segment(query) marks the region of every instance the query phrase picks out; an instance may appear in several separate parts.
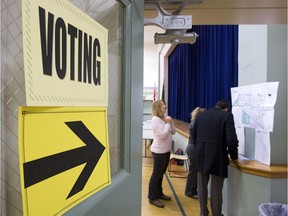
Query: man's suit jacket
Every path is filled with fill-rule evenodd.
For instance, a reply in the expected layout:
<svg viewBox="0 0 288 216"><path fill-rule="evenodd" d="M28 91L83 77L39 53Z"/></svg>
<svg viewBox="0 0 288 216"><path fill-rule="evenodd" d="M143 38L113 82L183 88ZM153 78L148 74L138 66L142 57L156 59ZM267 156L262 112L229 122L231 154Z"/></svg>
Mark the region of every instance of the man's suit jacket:
<svg viewBox="0 0 288 216"><path fill-rule="evenodd" d="M224 111L220 109L214 108L210 108L210 109L199 114L196 119L194 126L193 133L193 140L196 147L197 161L197 170L201 172L215 175L227 178L228 176L229 155L232 160L238 159L238 142L232 113Z"/></svg>

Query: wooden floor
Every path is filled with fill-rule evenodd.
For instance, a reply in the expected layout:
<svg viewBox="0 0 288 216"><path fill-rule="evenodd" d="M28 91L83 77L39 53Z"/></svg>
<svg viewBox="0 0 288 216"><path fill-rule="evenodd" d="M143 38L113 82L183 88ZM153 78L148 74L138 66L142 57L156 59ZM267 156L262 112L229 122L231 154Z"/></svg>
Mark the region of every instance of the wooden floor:
<svg viewBox="0 0 288 216"><path fill-rule="evenodd" d="M198 200L187 197L184 193L186 182L186 178L176 178L174 177L170 178L167 172L163 179L163 192L167 195L172 196L172 201L161 201L166 206L163 208L158 208L155 206L150 204L147 197L149 180L152 172L152 165L153 159L148 157L143 157L142 174L142 216L150 216L155 215L159 216L163 215L176 216L195 216L200 215L199 204ZM182 166L175 167L183 171L184 167ZM149 156L149 149L147 152L147 156Z"/></svg>

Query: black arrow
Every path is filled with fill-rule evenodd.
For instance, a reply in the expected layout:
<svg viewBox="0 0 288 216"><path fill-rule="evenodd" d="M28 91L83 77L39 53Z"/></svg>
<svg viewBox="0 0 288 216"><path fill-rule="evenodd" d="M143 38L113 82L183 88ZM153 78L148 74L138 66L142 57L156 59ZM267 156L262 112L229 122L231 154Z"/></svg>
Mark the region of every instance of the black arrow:
<svg viewBox="0 0 288 216"><path fill-rule="evenodd" d="M63 152L42 158L31 161L24 163L24 187L27 188L33 185L51 177L65 171L75 167L84 163L86 164L66 199L74 195L82 190L86 184L89 178L97 164L105 148L93 134L89 130L83 123L82 121L76 121L72 122L64 122L86 145L86 146L81 147Z"/></svg>

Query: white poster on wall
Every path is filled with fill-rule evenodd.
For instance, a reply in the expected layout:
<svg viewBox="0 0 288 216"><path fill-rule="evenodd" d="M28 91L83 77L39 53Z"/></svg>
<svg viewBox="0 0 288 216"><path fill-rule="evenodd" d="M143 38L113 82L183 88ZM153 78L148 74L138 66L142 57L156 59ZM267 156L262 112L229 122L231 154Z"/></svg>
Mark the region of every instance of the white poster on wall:
<svg viewBox="0 0 288 216"><path fill-rule="evenodd" d="M270 165L270 151L271 153L270 146L270 132L266 131L256 130L255 137L255 160L259 161L267 165Z"/></svg>
<svg viewBox="0 0 288 216"><path fill-rule="evenodd" d="M243 137L243 132L240 128L254 128L256 132L255 139L255 159L266 164L270 165L270 132L273 132L274 116L274 108L277 98L277 94L279 82L270 82L266 83L263 83L252 85L231 88L232 107L232 112L234 116L236 128L240 129L236 130L239 141L239 153L246 148L243 146L245 142L245 137Z"/></svg>
<svg viewBox="0 0 288 216"><path fill-rule="evenodd" d="M231 88L231 94L233 110L233 113L235 117L235 123L242 125L244 127L248 127L271 132L273 131L274 113L274 106L276 102L279 82L272 82L268 83L264 83L246 86Z"/></svg>

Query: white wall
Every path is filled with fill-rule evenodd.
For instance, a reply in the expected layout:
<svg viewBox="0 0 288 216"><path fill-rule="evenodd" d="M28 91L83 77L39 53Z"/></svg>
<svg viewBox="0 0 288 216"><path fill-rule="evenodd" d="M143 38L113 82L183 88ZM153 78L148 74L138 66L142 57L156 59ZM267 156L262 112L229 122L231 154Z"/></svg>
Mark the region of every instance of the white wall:
<svg viewBox="0 0 288 216"><path fill-rule="evenodd" d="M287 81L287 25L268 25L256 26L241 26L239 33L239 86L266 82L279 81L278 93L274 117L274 129L270 136L271 148L271 164L287 164ZM267 178L240 172L239 170L229 166L229 177L225 181L223 191L223 210L226 215L240 216L245 215L258 215L258 206L263 203L287 203L287 178Z"/></svg>
<svg viewBox="0 0 288 216"><path fill-rule="evenodd" d="M144 44L144 81L143 86L146 87L154 87L154 85L158 86L158 47L153 44L149 43L150 44Z"/></svg>
<svg viewBox="0 0 288 216"><path fill-rule="evenodd" d="M143 78L144 80L143 87L154 87L155 84L157 88L159 84L159 53L162 46L162 44L158 44L158 45L154 44L154 35L157 31L157 33L162 33L165 31L159 27L155 26L145 26L144 29L144 67Z"/></svg>
<svg viewBox="0 0 288 216"><path fill-rule="evenodd" d="M238 59L239 67L238 86L248 85L253 84L265 82L267 81L267 25L239 25L239 42Z"/></svg>

